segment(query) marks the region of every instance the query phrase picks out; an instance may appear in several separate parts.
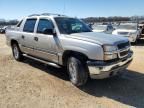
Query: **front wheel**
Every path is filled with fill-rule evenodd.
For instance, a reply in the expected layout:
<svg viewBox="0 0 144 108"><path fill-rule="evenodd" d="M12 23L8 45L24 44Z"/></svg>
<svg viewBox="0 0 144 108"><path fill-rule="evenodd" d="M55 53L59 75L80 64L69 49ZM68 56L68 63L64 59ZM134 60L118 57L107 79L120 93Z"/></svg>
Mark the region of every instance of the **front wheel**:
<svg viewBox="0 0 144 108"><path fill-rule="evenodd" d="M83 60L80 60L74 57L70 57L68 60L67 65L67 69L70 77L70 81L73 82L71 83L77 86L81 86L85 84L87 82L88 76L88 72L86 66L82 61Z"/></svg>
<svg viewBox="0 0 144 108"><path fill-rule="evenodd" d="M137 36L135 40L134 44L137 44L139 39L139 36Z"/></svg>
<svg viewBox="0 0 144 108"><path fill-rule="evenodd" d="M21 61L23 60L23 57L22 52L21 52L19 47L18 44L14 43L12 46L13 57L16 59L14 60Z"/></svg>

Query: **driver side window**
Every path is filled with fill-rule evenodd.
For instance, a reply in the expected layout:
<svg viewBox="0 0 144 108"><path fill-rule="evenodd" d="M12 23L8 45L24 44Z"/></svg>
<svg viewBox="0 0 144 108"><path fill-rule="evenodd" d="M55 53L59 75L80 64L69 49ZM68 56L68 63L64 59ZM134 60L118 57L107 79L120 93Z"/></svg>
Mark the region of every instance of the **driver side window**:
<svg viewBox="0 0 144 108"><path fill-rule="evenodd" d="M44 19L40 19L38 24L37 33L43 33L43 30L46 29L53 29L54 28L53 24L50 20Z"/></svg>

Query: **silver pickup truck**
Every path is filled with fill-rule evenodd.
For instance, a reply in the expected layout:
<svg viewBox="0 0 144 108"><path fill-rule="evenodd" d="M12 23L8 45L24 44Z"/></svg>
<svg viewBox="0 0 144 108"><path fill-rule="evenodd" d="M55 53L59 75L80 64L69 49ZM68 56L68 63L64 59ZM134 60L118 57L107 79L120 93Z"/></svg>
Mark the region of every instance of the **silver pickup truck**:
<svg viewBox="0 0 144 108"><path fill-rule="evenodd" d="M128 39L124 37L120 36L116 36L108 34L98 33L93 32L84 22L76 18L71 18L66 16L54 14L41 14L39 15L31 15L23 19L17 26L12 28L8 28L6 31L7 45L11 46L14 58L18 61L22 61L24 56L25 57L33 59L53 66L57 66L66 67L71 81L74 85L79 86L84 85L87 81L89 77L93 79L102 79L111 77L119 74L122 70L126 69L132 60L133 53L130 49L130 43Z"/></svg>

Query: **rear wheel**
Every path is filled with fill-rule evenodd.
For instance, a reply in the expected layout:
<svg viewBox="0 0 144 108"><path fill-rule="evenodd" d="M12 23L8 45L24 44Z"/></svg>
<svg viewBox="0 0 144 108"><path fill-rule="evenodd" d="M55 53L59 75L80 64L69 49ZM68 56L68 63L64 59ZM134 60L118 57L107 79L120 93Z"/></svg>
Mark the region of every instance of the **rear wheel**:
<svg viewBox="0 0 144 108"><path fill-rule="evenodd" d="M83 61L74 57L70 57L67 62L67 69L69 74L70 80L72 83L73 84L77 86L81 86L85 84L87 82L88 76L88 72L86 66L84 62L81 62Z"/></svg>
<svg viewBox="0 0 144 108"><path fill-rule="evenodd" d="M14 60L21 61L23 60L23 57L22 52L21 52L19 47L17 43L13 43L15 44L12 44L12 47L13 57L16 59Z"/></svg>

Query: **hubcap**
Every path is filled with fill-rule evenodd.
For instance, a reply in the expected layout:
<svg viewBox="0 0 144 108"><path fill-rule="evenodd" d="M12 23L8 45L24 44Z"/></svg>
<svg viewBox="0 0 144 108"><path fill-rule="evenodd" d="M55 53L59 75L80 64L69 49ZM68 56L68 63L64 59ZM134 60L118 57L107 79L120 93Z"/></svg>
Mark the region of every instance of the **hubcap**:
<svg viewBox="0 0 144 108"><path fill-rule="evenodd" d="M19 52L17 46L14 46L13 52L14 54L14 56L17 60L19 56Z"/></svg>
<svg viewBox="0 0 144 108"><path fill-rule="evenodd" d="M70 75L73 80L76 80L76 71L77 73L76 64L74 62L70 61L69 65L69 69Z"/></svg>

